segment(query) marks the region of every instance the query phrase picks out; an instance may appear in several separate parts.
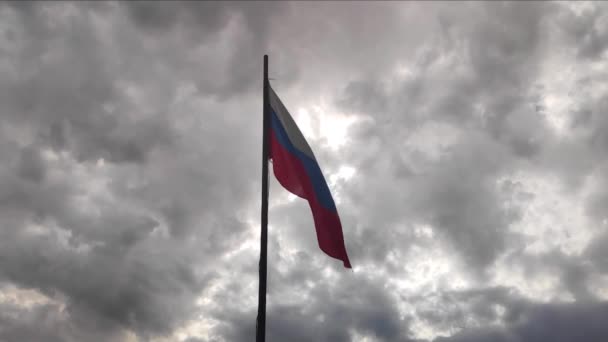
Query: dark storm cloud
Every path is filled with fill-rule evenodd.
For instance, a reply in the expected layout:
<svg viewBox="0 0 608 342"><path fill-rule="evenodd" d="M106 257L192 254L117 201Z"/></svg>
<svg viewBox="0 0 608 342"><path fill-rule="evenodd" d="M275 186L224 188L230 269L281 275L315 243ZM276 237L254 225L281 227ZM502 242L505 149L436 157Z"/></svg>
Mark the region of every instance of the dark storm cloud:
<svg viewBox="0 0 608 342"><path fill-rule="evenodd" d="M125 339L124 335L110 330L104 329L102 325L94 321L88 321L82 317L75 317L71 319L66 319L65 311L58 303L50 303L28 308L22 308L9 304L0 304L0 340L5 341L50 341L54 342L77 341L94 341L107 342ZM77 329L75 325L81 325Z"/></svg>
<svg viewBox="0 0 608 342"><path fill-rule="evenodd" d="M58 330L53 332L49 326L56 322L58 308L52 305L44 306L32 312L17 309L8 305L4 304L0 306L2 313L0 317L0 339L7 341L15 341L19 340L23 341L30 340L63 341L63 339L58 335L62 333Z"/></svg>
<svg viewBox="0 0 608 342"><path fill-rule="evenodd" d="M608 272L608 252L603 248L608 241L608 234L604 233L594 240L587 248L586 253L594 262L595 266L604 273Z"/></svg>
<svg viewBox="0 0 608 342"><path fill-rule="evenodd" d="M43 182L46 171L46 166L40 154L40 150L37 149L33 146L28 146L22 149L21 153L17 172L20 178L34 182L38 183Z"/></svg>
<svg viewBox="0 0 608 342"><path fill-rule="evenodd" d="M419 317L436 327L445 330L455 329L459 332L449 337L440 337L433 340L435 342L471 341L475 342L496 341L509 341L528 342L545 340L566 341L602 341L607 336L608 332L600 322L606 317L608 306L605 302L597 302L587 301L571 303L539 303L528 300L512 289L501 287L475 290L435 292L430 296L421 296L406 298L420 307L417 313ZM466 328L471 321L475 322L476 328Z"/></svg>
<svg viewBox="0 0 608 342"><path fill-rule="evenodd" d="M3 235L3 241L11 241L11 244L2 243L3 250L1 254L2 278L29 288L34 288L51 297L59 293L66 297L67 313L74 319L82 319L87 325L91 322L107 327L108 332L130 327L143 334L167 332L177 322L187 317L192 308L191 297L200 290L204 284L203 279L198 279L189 266L192 260L190 256L178 254L165 244L149 242L140 242L135 247L132 238L121 236L116 238L132 241L112 241L113 237L103 241L103 246L93 247L88 251L78 251L76 247L68 248L62 243L60 236L51 236L34 237L26 233L21 233L17 236ZM132 228L126 234L138 234Z"/></svg>
<svg viewBox="0 0 608 342"><path fill-rule="evenodd" d="M381 282L349 274L341 275L339 281L342 285L340 291L330 291L331 283L310 277L321 270L309 263L309 259L304 253L300 253L293 267L286 274L274 269L274 273L279 275L273 283L273 293L296 293L309 299L305 303L272 305L267 314L268 326L268 340L313 341L352 341L354 336L367 336L382 341L410 341L407 316L402 318L389 294L385 291ZM251 337L256 327L247 319L252 313L245 314L241 313L229 314L222 312L217 315L223 318L225 325L220 329L230 341L248 341Z"/></svg>
<svg viewBox="0 0 608 342"><path fill-rule="evenodd" d="M472 321L479 326L491 325L501 320L501 314L505 316L507 321L527 303L511 289L503 287L488 288L458 291L431 292L426 294L404 297L403 300L410 302L417 307L416 317L437 329L444 331L453 331L467 328L468 324Z"/></svg>
<svg viewBox="0 0 608 342"><path fill-rule="evenodd" d="M553 250L549 252L536 255L528 255L524 253L518 257L524 258L522 264L525 265L525 274L530 275L543 273L556 275L558 280L559 287L571 295L577 300L582 301L599 300L590 290L591 280L591 276L595 273L592 268L592 259L584 255L568 255L559 250Z"/></svg>
<svg viewBox="0 0 608 342"><path fill-rule="evenodd" d="M474 329L446 338L437 338L435 342L451 342L470 341L475 342L498 341L518 341L527 342L548 340L561 342L582 340L592 342L604 341L608 335L608 329L603 322L608 313L608 303L574 303L572 304L530 304L517 314L517 318L504 327L491 327Z"/></svg>
<svg viewBox="0 0 608 342"><path fill-rule="evenodd" d="M59 342L66 341L66 329L65 322L61 320L60 313L60 308L51 304L38 307L32 310L16 308L12 306L4 304L0 306L0 339L4 341L43 341ZM88 337L100 338L93 335Z"/></svg>
<svg viewBox="0 0 608 342"><path fill-rule="evenodd" d="M587 211L590 217L592 217L597 225L601 227L605 226L606 219L608 219L608 192L605 187L608 183L608 176L606 176L606 162L608 155L606 152L608 147L608 120L604 114L608 107L608 96L605 95L595 102L591 102L588 108L586 123L581 123L582 139L590 152L587 157L595 161L585 170L588 172L596 171L598 175L597 184L592 193L587 200Z"/></svg>

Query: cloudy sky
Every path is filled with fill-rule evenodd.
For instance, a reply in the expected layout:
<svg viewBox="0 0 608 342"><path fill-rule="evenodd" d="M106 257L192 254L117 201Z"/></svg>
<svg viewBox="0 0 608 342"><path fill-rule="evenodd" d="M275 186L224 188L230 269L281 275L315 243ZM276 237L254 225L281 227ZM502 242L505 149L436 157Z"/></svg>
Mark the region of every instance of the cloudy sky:
<svg viewBox="0 0 608 342"><path fill-rule="evenodd" d="M261 158L262 60L269 54L272 84L314 149L336 201L353 270L319 251L308 204L284 191L271 174L267 341L368 341L466 342L608 341L608 18L606 3L310 2L135 2L10 2L0 4L0 342L253 341L257 308Z"/></svg>

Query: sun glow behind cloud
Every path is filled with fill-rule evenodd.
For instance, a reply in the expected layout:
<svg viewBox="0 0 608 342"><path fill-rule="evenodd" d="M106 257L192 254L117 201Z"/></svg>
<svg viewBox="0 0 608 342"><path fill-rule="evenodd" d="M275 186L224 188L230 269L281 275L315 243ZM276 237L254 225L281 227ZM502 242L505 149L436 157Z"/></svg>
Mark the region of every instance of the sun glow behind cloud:
<svg viewBox="0 0 608 342"><path fill-rule="evenodd" d="M349 127L358 119L339 113L335 111L323 102L317 104L309 105L305 107L299 107L294 118L305 137L311 145L313 145L317 142L321 142L321 146L315 146L311 146L314 151L324 147L325 145L334 150L338 149L344 145L347 141L347 135Z"/></svg>

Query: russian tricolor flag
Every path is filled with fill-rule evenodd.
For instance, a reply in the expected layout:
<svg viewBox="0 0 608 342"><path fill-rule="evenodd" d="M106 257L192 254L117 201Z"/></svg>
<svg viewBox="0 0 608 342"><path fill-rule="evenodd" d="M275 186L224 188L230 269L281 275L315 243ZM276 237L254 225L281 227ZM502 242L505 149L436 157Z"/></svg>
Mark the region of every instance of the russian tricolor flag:
<svg viewBox="0 0 608 342"><path fill-rule="evenodd" d="M288 111L272 88L268 86L268 97L270 110L270 158L272 162L274 174L282 186L292 193L308 201L313 215L319 246L326 254L343 262L346 268L352 268L346 251L340 219L332 197L318 163L310 147Z"/></svg>

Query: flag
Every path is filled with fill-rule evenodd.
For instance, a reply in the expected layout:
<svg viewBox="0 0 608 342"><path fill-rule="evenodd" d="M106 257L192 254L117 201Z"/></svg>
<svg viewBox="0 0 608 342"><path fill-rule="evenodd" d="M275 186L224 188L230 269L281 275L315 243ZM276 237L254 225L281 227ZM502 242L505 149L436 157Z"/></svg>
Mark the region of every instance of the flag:
<svg viewBox="0 0 608 342"><path fill-rule="evenodd" d="M320 249L328 255L342 261L346 268L352 268L346 251L340 219L333 199L318 163L309 145L286 108L272 88L268 86L269 113L270 119L270 153L269 157L272 161L273 171L280 184L290 192L308 201L312 213Z"/></svg>

